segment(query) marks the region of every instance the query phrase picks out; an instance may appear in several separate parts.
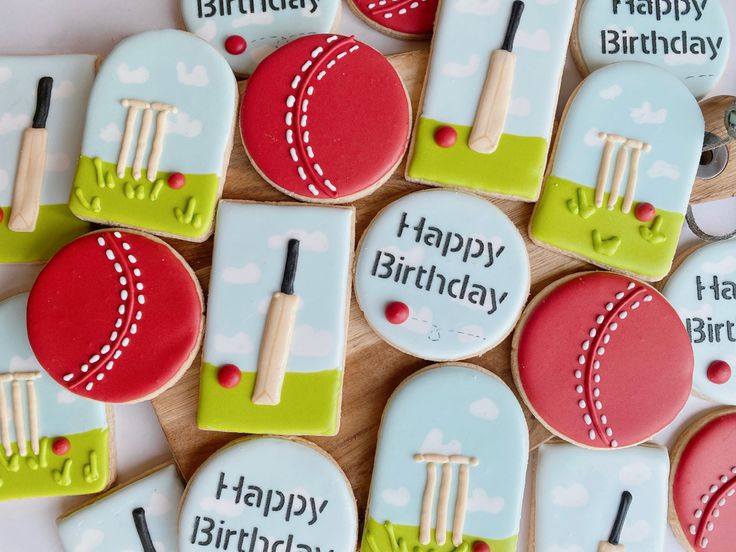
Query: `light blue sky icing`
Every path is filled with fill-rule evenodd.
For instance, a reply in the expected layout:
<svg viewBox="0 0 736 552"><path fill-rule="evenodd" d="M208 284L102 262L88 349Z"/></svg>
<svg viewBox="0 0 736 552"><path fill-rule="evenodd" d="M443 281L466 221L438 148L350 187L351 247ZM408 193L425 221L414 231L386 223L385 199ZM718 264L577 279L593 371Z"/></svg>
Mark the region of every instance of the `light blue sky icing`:
<svg viewBox="0 0 736 552"><path fill-rule="evenodd" d="M694 97L680 81L665 71L652 65L638 62L627 62L607 66L591 74L581 85L568 106L565 119L557 143L551 174L595 189L603 148L603 141L598 138L598 131L644 141L652 146L651 152L641 154L635 201L652 203L656 208L684 214L699 163L703 141L704 123L702 113ZM605 188L607 192L614 178L609 178ZM612 175L616 157L615 153L610 169Z"/></svg>
<svg viewBox="0 0 736 552"><path fill-rule="evenodd" d="M546 444L539 447L535 493L535 535L537 552L591 552L597 550L599 542L607 540L616 516L622 492L626 490L632 493L633 498L621 537L626 552L661 552L667 520L669 463L667 448L641 446L613 451L595 451L568 444Z"/></svg>
<svg viewBox="0 0 736 552"><path fill-rule="evenodd" d="M266 536L271 544L275 540L285 540L293 534L292 552L305 552L296 545L306 544L315 552L318 545L322 552L343 552L355 550L357 535L357 515L356 504L347 480L334 460L322 451L299 441L266 437L241 440L222 449L205 462L191 479L182 502L179 518L179 552L199 552L216 550L214 540L209 547L190 544L196 516L213 518L218 528L224 519L223 527L251 533L256 526L259 535ZM244 505L248 486L257 486L264 492L260 507ZM280 502L279 492L285 495L283 507L264 516L268 491L272 491L271 507L275 508ZM290 521L285 521L291 495L305 497L308 505L301 515L294 514L304 503L298 498L293 498ZM236 503L232 486L237 485L241 476L245 479L240 502ZM219 501L216 497L221 473L228 488L223 490ZM312 498L317 510L327 501L321 513L313 517ZM231 539L227 552L237 551L237 541ZM249 535L245 541L245 550L250 543ZM200 531L197 542L203 539ZM278 550L285 549L282 543Z"/></svg>
<svg viewBox="0 0 736 552"><path fill-rule="evenodd" d="M177 107L179 113L167 115L167 128L159 170L166 172L181 172L187 174L221 174L226 149L231 140L237 95L236 82L225 60L206 42L186 32L173 30L143 32L128 38L119 43L102 64L92 90L85 127L82 154L92 158L99 157L106 162L117 163L127 111L120 103L124 98L172 104ZM146 168L154 133L154 124L150 133L142 167ZM139 112L135 129L139 129L142 117ZM130 152L127 166L131 166L134 153ZM134 135L137 141L138 131Z"/></svg>
<svg viewBox="0 0 736 552"><path fill-rule="evenodd" d="M184 487L174 465L171 464L116 491L64 518L57 522L60 536L64 549L68 552L85 551L124 552L141 550L141 543L133 520L132 511L139 507L144 507L146 514L146 520L152 540L157 552L176 552L177 509Z"/></svg>
<svg viewBox="0 0 736 552"><path fill-rule="evenodd" d="M47 160L41 199L42 205L67 203L81 146L82 132L89 93L94 77L96 57L84 55L60 56L32 56L0 57L0 206L10 206L11 203L21 141L24 130L30 127L35 110L37 88L40 77L51 76L54 80L49 115L47 120L48 142Z"/></svg>
<svg viewBox="0 0 736 552"><path fill-rule="evenodd" d="M422 496L426 479L426 466L415 462L413 456L418 453L460 454L477 457L480 463L470 469L468 510L464 534L487 539L504 539L518 534L528 454L528 429L520 406L513 393L498 377L484 370L450 364L421 371L404 382L389 400L382 420L371 486L368 516L381 523L388 520L395 524L419 527ZM455 505L457 484L453 484L449 505ZM457 483L457 469L452 480Z"/></svg>
<svg viewBox="0 0 736 552"><path fill-rule="evenodd" d="M294 289L302 301L296 320L291 353L287 366L289 372L314 372L344 368L349 272L352 249L354 211L349 208L222 201L219 206L209 297L203 360L216 366L229 363L236 364L243 372L255 372L266 316L272 295L280 289L285 263L287 241L293 237L301 240Z"/></svg>
<svg viewBox="0 0 736 552"><path fill-rule="evenodd" d="M95 429L104 429L108 427L105 404L83 398L69 392L58 384L42 370L30 347L26 331L26 307L28 294L21 294L0 302L0 373L31 371L41 371L41 377L34 381L38 401L39 433L40 437L54 437L80 433ZM14 425L9 424L11 440L15 441ZM26 428L30 427L26 419ZM26 400L24 392L24 405Z"/></svg>
<svg viewBox="0 0 736 552"><path fill-rule="evenodd" d="M736 375L736 342L728 340L725 327L720 329L721 341L708 342L709 327L713 332L713 324L725 324L729 321L736 326L736 298L732 294L736 277L736 240L729 240L721 242L705 245L688 256L670 276L662 292L677 311L687 328L689 322L695 362L693 388L698 392L718 402L728 404L736 404L736 376L723 384L717 384L710 381L707 376L707 369L712 361L721 360L727 361ZM716 276L719 284L719 299L716 299L714 292L710 287L714 282ZM699 275L704 288L701 292L702 300L698 300L698 292L696 279ZM731 335L736 338L736 329L731 329ZM704 340L701 344L693 341ZM722 297L725 289L726 298Z"/></svg>
<svg viewBox="0 0 736 552"><path fill-rule="evenodd" d="M501 47L511 12L512 0L442 0L432 45L431 65L425 87L422 117L465 126L472 125L492 52ZM527 0L513 49L517 57L511 105L505 128L506 134L550 138L557 103L557 97L575 11L576 0L561 0L551 1Z"/></svg>
<svg viewBox="0 0 736 552"><path fill-rule="evenodd" d="M220 15L220 10L205 6L212 0L181 0L181 8L183 19L188 30L211 43L226 59L236 74L246 75L252 73L258 63L277 48L299 37L309 34L325 33L331 31L339 14L340 4L339 0L291 0L283 2L288 7L278 10L270 9L266 3L266 11L263 11L263 1L255 1L256 11L253 13L241 14L238 2L232 2L232 15ZM245 39L247 46L244 54L232 55L225 50L225 40L232 35L239 35ZM270 0L270 4L281 6L282 0ZM221 0L214 0L213 6L219 8ZM243 2L246 10L250 12L249 2ZM201 3L203 18L198 16ZM292 10L288 6L293 4L298 7ZM207 14L215 14L205 18Z"/></svg>
<svg viewBox="0 0 736 552"><path fill-rule="evenodd" d="M659 0L660 9L659 20L657 12L649 14L651 1L641 0L587 0L581 8L577 30L582 57L591 72L607 64L623 61L642 61L658 65L680 78L697 97L702 97L716 85L726 68L730 49L730 34L726 15L719 0L681 0L674 2ZM687 33L688 52L681 54L664 50L662 38L666 38L668 43L677 36L675 46L680 52L683 32ZM656 53L645 54L641 48L641 36L646 34L647 50L652 51L650 47L652 32L656 33L658 48ZM634 54L630 53L630 42L626 43L627 53L615 49L624 47L624 42L616 33L624 33L627 38L636 37ZM602 42L601 31L606 31L606 40Z"/></svg>
<svg viewBox="0 0 736 552"><path fill-rule="evenodd" d="M412 193L392 203L379 213L363 236L355 271L355 293L369 324L391 344L420 358L439 360L450 360L472 357L496 344L511 330L527 298L529 289L529 261L524 243L514 224L493 204L477 196L452 190L434 190ZM381 263L389 259L385 253L404 259L403 264L430 270L433 265L449 281L470 275L465 300L453 299L446 292L439 294L440 279L435 278L430 291L426 290L428 275L424 275L420 282L422 289L416 287L417 269L410 274L406 284L372 275L378 252L382 252ZM463 261L464 250L443 256L444 240L439 248L425 245L424 238L417 244L415 227L424 216L426 220L423 237L432 225L443 230L443 241L450 232L461 235L466 245L471 238L484 244L479 258ZM394 301L401 301L410 307L410 318L402 324L394 326L385 319L385 306ZM497 310L489 315L492 309L491 292L487 291L485 307L473 304L467 299L474 284L494 289ZM407 212L406 223L410 225L397 237L403 214ZM493 244L493 264L489 267L488 245ZM480 251L478 242L473 241L472 252ZM456 247L459 241L454 237L449 246ZM387 269L378 269L377 274L386 274ZM395 277L398 262L396 258L393 271ZM458 296L460 284L453 289ZM509 294L500 302L503 293Z"/></svg>

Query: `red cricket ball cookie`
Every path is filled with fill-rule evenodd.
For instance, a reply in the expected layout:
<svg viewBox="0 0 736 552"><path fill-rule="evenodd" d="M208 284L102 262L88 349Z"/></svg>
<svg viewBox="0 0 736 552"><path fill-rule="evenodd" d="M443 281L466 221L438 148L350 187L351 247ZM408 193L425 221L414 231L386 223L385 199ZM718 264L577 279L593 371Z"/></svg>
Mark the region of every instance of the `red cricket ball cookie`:
<svg viewBox="0 0 736 552"><path fill-rule="evenodd" d="M398 35L403 38L424 38L432 33L437 8L439 0L350 0L350 4L359 15L382 31L392 35Z"/></svg>
<svg viewBox="0 0 736 552"><path fill-rule="evenodd" d="M673 449L672 488L671 496L676 518L671 518L671 523L680 540L689 545L689 549L699 552L733 552L736 536L736 409L730 408L710 413L697 422L682 435Z"/></svg>
<svg viewBox="0 0 736 552"><path fill-rule="evenodd" d="M603 272L589 272L568 277L544 289L527 308L514 337L514 376L522 395L532 411L553 433L575 444L592 448L628 447L645 441L669 424L682 409L690 393L693 374L693 354L688 335L677 313L654 288L626 276Z"/></svg>
<svg viewBox="0 0 736 552"><path fill-rule="evenodd" d="M320 202L346 202L368 194L389 177L401 160L408 144L411 114L406 92L398 74L381 53L351 37L323 34L300 38L281 47L262 61L249 79L241 106L240 127L244 146L253 164L266 180L285 193L299 199Z"/></svg>
<svg viewBox="0 0 736 552"><path fill-rule="evenodd" d="M30 344L40 364L60 385L81 396L105 402L119 403L140 401L154 396L173 384L190 364L199 347L203 323L203 304L201 291L195 277L181 257L163 241L142 234L120 230L108 230L85 235L62 248L40 273L30 293L27 310L27 325Z"/></svg>

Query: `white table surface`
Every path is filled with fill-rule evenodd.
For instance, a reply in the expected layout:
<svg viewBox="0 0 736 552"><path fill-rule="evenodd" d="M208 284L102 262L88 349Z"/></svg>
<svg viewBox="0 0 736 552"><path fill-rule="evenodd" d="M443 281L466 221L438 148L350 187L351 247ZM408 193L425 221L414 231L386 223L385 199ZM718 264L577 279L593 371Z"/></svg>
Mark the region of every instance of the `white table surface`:
<svg viewBox="0 0 736 552"><path fill-rule="evenodd" d="M105 56L117 41L129 35L146 30L181 26L177 0L30 0L20 1L0 0L0 54L58 53L92 53ZM55 527L55 517L83 501L84 497L19 500L0 504L0 552L62 551ZM118 481L122 482L170 458L169 448L149 403L136 405L116 406L114 410ZM344 5L339 33L350 34L388 54L420 48L425 43L392 39L371 29L356 18ZM695 211L705 230L716 233L729 231L736 226L736 198L697 206ZM39 268L30 266L0 266L0 298L28 288ZM714 405L692 397L686 407L674 423L655 438L658 443L670 445L685 423L699 412ZM736 94L736 38L731 43L731 63L725 77L713 94ZM569 59L559 101L564 102L581 78ZM732 31L736 36L736 2L723 0ZM668 527L666 534L665 552L682 551ZM528 501L522 521L522 532L518 550L526 550ZM697 241L686 227L681 240L681 247Z"/></svg>

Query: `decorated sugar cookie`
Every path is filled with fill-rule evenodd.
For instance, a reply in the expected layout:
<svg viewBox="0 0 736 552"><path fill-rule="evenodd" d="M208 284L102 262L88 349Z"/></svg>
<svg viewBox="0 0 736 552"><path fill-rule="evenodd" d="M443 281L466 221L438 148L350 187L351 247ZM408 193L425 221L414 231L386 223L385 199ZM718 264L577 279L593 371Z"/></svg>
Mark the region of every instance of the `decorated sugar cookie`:
<svg viewBox="0 0 736 552"><path fill-rule="evenodd" d="M532 531L534 541L530 551L535 552L561 551L580 552L662 552L667 521L668 497L669 457L665 447L640 446L614 452L588 450L565 443L543 444L538 450Z"/></svg>
<svg viewBox="0 0 736 552"><path fill-rule="evenodd" d="M382 32L394 37L408 39L422 39L428 37L432 32L437 8L438 0L350 0L349 5L357 15L371 26Z"/></svg>
<svg viewBox="0 0 736 552"><path fill-rule="evenodd" d="M411 110L406 91L398 74L382 54L352 37L322 34L298 39L280 48L264 60L250 78L241 105L240 128L244 146L257 171L274 187L297 199L319 202L344 203L367 195L389 178L400 162L408 144Z"/></svg>
<svg viewBox="0 0 736 552"><path fill-rule="evenodd" d="M677 314L662 295L649 285L618 274L603 272L587 272L566 277L547 287L534 298L525 311L514 335L512 357L514 377L523 398L537 418L552 432L573 443L587 448L604 449L627 447L644 442L672 422L687 400L692 382L693 355L687 334Z"/></svg>
<svg viewBox="0 0 736 552"><path fill-rule="evenodd" d="M671 452L672 459L671 488L671 512L670 523L679 541L690 552L728 552L732 550L736 532L736 510L732 507L736 488L736 409L730 408L713 411L697 421L681 435Z"/></svg>
<svg viewBox="0 0 736 552"><path fill-rule="evenodd" d="M0 263L23 263L47 260L62 245L88 230L89 225L75 218L66 206L74 175L75 160L79 157L84 116L95 71L96 57L83 55L55 56L32 56L0 57Z"/></svg>
<svg viewBox="0 0 736 552"><path fill-rule="evenodd" d="M83 220L143 229L162 235L199 242L211 235L216 205L220 196L231 149L237 94L236 82L226 61L206 42L186 32L173 30L163 30L138 34L120 42L103 63L93 86L88 109L81 154L69 203L72 212Z"/></svg>
<svg viewBox="0 0 736 552"><path fill-rule="evenodd" d="M475 551L516 552L528 453L528 431L522 410L512 391L495 375L479 367L463 363L432 366L419 372L402 383L390 399L382 419L363 536L361 552L390 552L396 548L424 552L431 550L446 552Z"/></svg>
<svg viewBox="0 0 736 552"><path fill-rule="evenodd" d="M663 293L678 313L689 334L695 356L694 379L693 388L698 394L722 403L736 404L736 379L733 372L736 367L736 319L734 307L736 303L736 241L729 240L706 245L688 253L667 281Z"/></svg>
<svg viewBox="0 0 736 552"><path fill-rule="evenodd" d="M414 182L470 188L480 192L534 202L539 194L544 173L556 108L558 92L575 13L576 0L561 0L554 2L499 0L480 2L469 0L443 0L438 10L431 58L406 170L406 178Z"/></svg>
<svg viewBox="0 0 736 552"><path fill-rule="evenodd" d="M695 99L683 84L665 71L648 64L631 62L611 65L593 73L582 83L568 104L557 139L550 172L530 224L530 237L539 244L588 261L605 268L616 270L648 280L659 280L669 273L701 155L704 127L703 116Z"/></svg>
<svg viewBox="0 0 736 552"><path fill-rule="evenodd" d="M726 69L730 45L730 34L726 15L719 0L656 0L615 0L609 1L585 0L580 10L573 43L573 52L582 71L587 73L609 64L624 61L640 61L657 65L681 79L696 97L701 98L714 88Z"/></svg>
<svg viewBox="0 0 736 552"><path fill-rule="evenodd" d="M0 500L34 497L92 494L104 490L114 478L114 465L111 458L110 436L111 430L105 405L73 395L44 372L35 357L28 342L25 325L27 294L22 294L0 302Z"/></svg>
<svg viewBox="0 0 736 552"><path fill-rule="evenodd" d="M29 298L27 324L30 343L39 362L52 378L69 391L87 398L114 403L136 402L156 396L175 382L189 366L198 350L203 326L203 306L201 290L195 276L182 258L163 241L138 233L118 229L98 231L81 237L61 249L43 269L34 284Z"/></svg>
<svg viewBox="0 0 736 552"><path fill-rule="evenodd" d="M223 431L296 435L334 435L338 431L346 348L347 320L350 292L349 277L352 260L354 225L354 210L350 207L326 207L298 204L222 201L219 210L209 295L207 327L201 372L198 422L199 428Z"/></svg>
<svg viewBox="0 0 736 552"><path fill-rule="evenodd" d="M176 550L177 509L183 490L183 485L173 464L168 464L116 488L86 504L66 514L57 520L58 529L64 549L68 552L77 552L81 550L140 550L144 552L163 552Z"/></svg>
<svg viewBox="0 0 736 552"><path fill-rule="evenodd" d="M341 3L337 0L284 0L223 2L219 0L180 0L182 15L187 29L213 45L226 59L236 74L243 76L251 74L260 61L276 49L291 41L306 35L330 32L336 27L339 20Z"/></svg>
<svg viewBox="0 0 736 552"><path fill-rule="evenodd" d="M349 483L339 466L328 454L306 440L264 437L237 440L218 451L199 468L187 486L179 512L179 552L212 551L235 552L239 550L346 551L355 550L357 538L357 513L355 500Z"/></svg>
<svg viewBox="0 0 736 552"><path fill-rule="evenodd" d="M513 223L492 203L473 195L451 190L427 190L410 194L385 207L371 223L361 239L355 270L355 295L370 326L391 345L417 357L439 361L463 359L479 355L495 346L509 334L518 319L528 296L530 283L529 261L523 240Z"/></svg>

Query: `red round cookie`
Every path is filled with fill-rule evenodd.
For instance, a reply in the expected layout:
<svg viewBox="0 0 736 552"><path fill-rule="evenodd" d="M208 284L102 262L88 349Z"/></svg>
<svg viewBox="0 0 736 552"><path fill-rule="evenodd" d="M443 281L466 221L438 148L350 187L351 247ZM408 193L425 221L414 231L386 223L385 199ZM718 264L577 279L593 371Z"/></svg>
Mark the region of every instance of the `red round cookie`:
<svg viewBox="0 0 736 552"><path fill-rule="evenodd" d="M82 236L61 249L40 273L30 293L27 310L27 327L30 344L40 364L60 385L81 396L101 401L115 403L134 402L152 397L172 385L190 364L199 347L203 322L203 301L198 283L181 257L163 241L142 234L118 230L107 230Z"/></svg>
<svg viewBox="0 0 736 552"><path fill-rule="evenodd" d="M425 38L432 33L438 4L438 0L350 0L350 3L360 16L383 31L391 35L398 35L403 38Z"/></svg>
<svg viewBox="0 0 736 552"><path fill-rule="evenodd" d="M689 544L689 549L699 552L730 552L734 550L736 539L736 409L730 408L709 414L686 431L674 447L671 483L671 496L676 518L671 518L671 522L680 540Z"/></svg>
<svg viewBox="0 0 736 552"><path fill-rule="evenodd" d="M262 61L249 79L241 104L240 127L244 146L255 167L276 188L298 199L320 202L346 202L368 194L390 176L400 161L408 144L411 113L405 89L398 74L382 54L352 37L322 34L300 38L281 47Z"/></svg>
<svg viewBox="0 0 736 552"><path fill-rule="evenodd" d="M678 315L662 295L653 288L626 276L603 272L590 272L566 278L543 290L528 307L514 337L514 376L521 393L532 411L552 432L573 443L590 448L611 448L632 446L645 441L669 424L682 409L690 393L693 374L693 355L688 335Z"/></svg>

